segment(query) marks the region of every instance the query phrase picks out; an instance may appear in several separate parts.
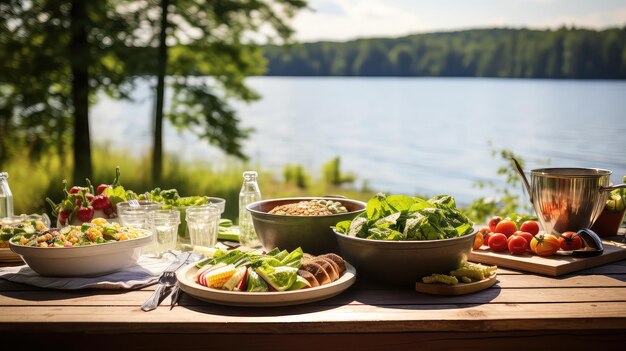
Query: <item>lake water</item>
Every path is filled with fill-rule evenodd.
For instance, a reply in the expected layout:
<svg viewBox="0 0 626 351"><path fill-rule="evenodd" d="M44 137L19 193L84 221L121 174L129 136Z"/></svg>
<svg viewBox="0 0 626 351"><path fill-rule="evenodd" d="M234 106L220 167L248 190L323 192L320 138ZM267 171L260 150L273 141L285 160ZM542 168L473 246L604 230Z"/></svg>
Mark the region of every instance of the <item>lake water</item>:
<svg viewBox="0 0 626 351"><path fill-rule="evenodd" d="M255 132L243 146L252 163L276 171L277 177L286 163L300 164L316 176L320 175L322 164L340 155L342 171L357 174L359 187L365 180L374 190L411 194L453 194L460 202L468 202L477 197L495 195L492 189L477 189L472 185L478 181L502 183L495 172L504 162L492 157L492 150L509 149L526 160L528 169L544 167L547 159L552 167L598 167L613 170L612 182L619 182L626 171L626 81L580 81L464 78L254 77L246 81L263 99L248 105L236 102L242 126L255 128ZM139 153L146 153L151 145L151 119L153 108L150 83L143 82L138 85L134 102L114 101L102 96L91 112L92 137L97 142L112 142L119 147ZM166 124L164 148L186 159L197 159L210 162L219 167L227 158L218 150L200 141L190 132L180 133Z"/></svg>

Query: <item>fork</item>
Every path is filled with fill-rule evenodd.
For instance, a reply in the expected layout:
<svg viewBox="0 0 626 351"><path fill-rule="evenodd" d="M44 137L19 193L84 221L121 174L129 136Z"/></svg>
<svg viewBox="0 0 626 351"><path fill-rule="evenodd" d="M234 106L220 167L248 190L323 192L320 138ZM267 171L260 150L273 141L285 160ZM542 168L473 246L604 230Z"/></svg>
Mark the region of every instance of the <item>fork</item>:
<svg viewBox="0 0 626 351"><path fill-rule="evenodd" d="M171 289L177 282L176 274L175 273L187 260L190 256L189 251L176 257L176 260L170 264L160 276L158 282L159 283L155 291L141 307L142 311L150 311L156 309L165 297L171 293Z"/></svg>
<svg viewBox="0 0 626 351"><path fill-rule="evenodd" d="M172 289L170 308L171 311L178 302L182 293L178 282L178 280ZM202 254L196 253L192 253L189 257L185 263L187 264L189 263L196 262L203 258L205 256Z"/></svg>
<svg viewBox="0 0 626 351"><path fill-rule="evenodd" d="M169 294L169 290L176 284L177 280L175 272L164 272L160 277L158 281L158 285L156 289L150 297L140 308L144 311L150 311L157 308L164 298Z"/></svg>

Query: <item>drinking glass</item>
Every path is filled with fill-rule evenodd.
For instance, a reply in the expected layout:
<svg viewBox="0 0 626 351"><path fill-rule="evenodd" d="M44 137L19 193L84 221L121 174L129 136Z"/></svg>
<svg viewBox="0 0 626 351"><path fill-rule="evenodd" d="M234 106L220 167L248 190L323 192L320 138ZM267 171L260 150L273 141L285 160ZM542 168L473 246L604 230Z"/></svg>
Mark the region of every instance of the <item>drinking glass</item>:
<svg viewBox="0 0 626 351"><path fill-rule="evenodd" d="M217 240L218 229L221 211L217 206L211 205L206 206L200 206L187 208L186 213L187 228L190 236L191 245L198 246L212 247L216 244Z"/></svg>
<svg viewBox="0 0 626 351"><path fill-rule="evenodd" d="M157 210L162 206L157 203L143 200L139 201L139 206L133 206L128 202L122 202L117 205L117 212L121 225L141 229L149 229L151 228L149 215L152 211Z"/></svg>
<svg viewBox="0 0 626 351"><path fill-rule="evenodd" d="M159 257L164 253L168 251L176 248L178 227L181 223L180 218L180 212L176 210L169 209L165 210L155 210L149 213L149 220L151 224L151 228L154 234L155 238L153 245L149 246L146 250L148 254L152 254Z"/></svg>

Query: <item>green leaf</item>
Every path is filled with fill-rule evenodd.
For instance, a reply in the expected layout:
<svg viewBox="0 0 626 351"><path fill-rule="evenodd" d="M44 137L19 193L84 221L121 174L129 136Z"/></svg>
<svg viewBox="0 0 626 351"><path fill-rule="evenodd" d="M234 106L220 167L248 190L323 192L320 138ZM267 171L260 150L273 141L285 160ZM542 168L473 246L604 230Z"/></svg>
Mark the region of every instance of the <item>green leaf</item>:
<svg viewBox="0 0 626 351"><path fill-rule="evenodd" d="M395 212L408 211L415 202L415 201L412 197L404 195L391 195L386 198L386 201L389 207Z"/></svg>
<svg viewBox="0 0 626 351"><path fill-rule="evenodd" d="M124 202L128 200L127 197L126 191L123 186L117 186L115 187L109 187L104 190L102 194L108 197L111 204L114 208L118 203Z"/></svg>
<svg viewBox="0 0 626 351"><path fill-rule="evenodd" d="M288 289L297 279L297 273L298 269L293 267L284 266L274 267L264 262L260 267L256 268L255 272L261 277L270 285L277 291L284 291Z"/></svg>

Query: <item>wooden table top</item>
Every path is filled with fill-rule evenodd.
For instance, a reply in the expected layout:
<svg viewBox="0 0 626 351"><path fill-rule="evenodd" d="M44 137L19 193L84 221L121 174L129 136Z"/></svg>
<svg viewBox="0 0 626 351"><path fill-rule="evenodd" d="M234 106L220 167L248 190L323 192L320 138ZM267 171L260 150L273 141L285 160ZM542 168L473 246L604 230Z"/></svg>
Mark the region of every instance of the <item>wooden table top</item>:
<svg viewBox="0 0 626 351"><path fill-rule="evenodd" d="M0 332L3 338L35 346L91 343L90 349L108 348L116 343L120 346L153 344L165 348L204 348L208 345L228 347L235 343L257 349L319 349L324 342L326 349L367 348L403 349L406 345L446 349L462 345L464 349L537 349L557 345L574 349L601 341L604 349L623 349L626 344L626 260L554 278L498 268L498 283L487 290L463 296L433 296L415 292L410 287L402 288L378 285L358 279L356 284L345 292L331 299L300 306L264 308L245 308L214 305L183 295L179 305L170 311L168 299L154 312L142 312L139 307L154 290L154 286L134 291L85 290L81 291L47 290L0 280ZM29 337L35 332L43 337ZM235 334L249 335L240 339Z"/></svg>

